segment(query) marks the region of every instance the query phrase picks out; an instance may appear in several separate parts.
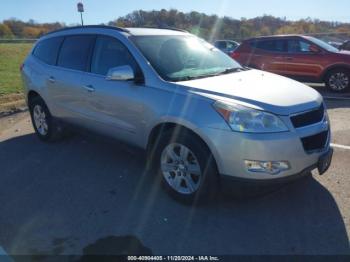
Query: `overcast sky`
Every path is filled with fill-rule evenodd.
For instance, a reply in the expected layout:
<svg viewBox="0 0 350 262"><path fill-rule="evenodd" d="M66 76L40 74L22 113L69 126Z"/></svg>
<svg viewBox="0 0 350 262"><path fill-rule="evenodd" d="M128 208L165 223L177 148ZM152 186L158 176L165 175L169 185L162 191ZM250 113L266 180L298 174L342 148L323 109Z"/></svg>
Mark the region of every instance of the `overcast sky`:
<svg viewBox="0 0 350 262"><path fill-rule="evenodd" d="M296 20L309 17L330 21L350 22L350 0L247 0L172 0L110 0L83 0L86 11L84 15L86 24L93 24L106 23L119 17L138 9L149 10L154 10L174 8L184 12L193 11L203 12L209 14L224 15L239 19L242 17L251 18L265 14L281 17L285 17L290 20ZM76 9L77 0L0 0L0 21L10 18L17 18L26 21L30 19L40 22L63 22L67 24L78 23L81 21Z"/></svg>

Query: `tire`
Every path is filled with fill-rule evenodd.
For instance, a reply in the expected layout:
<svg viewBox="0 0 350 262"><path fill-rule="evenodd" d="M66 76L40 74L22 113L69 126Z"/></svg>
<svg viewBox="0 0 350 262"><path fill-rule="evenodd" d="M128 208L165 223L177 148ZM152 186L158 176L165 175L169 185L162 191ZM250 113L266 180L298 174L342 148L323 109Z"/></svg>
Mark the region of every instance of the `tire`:
<svg viewBox="0 0 350 262"><path fill-rule="evenodd" d="M187 204L192 204L201 202L215 196L218 188L218 174L214 158L207 147L204 142L194 135L187 131L182 130L178 132L171 130L160 135L158 146L154 150L153 166L161 180L161 184L172 197L181 202Z"/></svg>
<svg viewBox="0 0 350 262"><path fill-rule="evenodd" d="M47 106L42 98L37 96L33 98L29 101L29 109L33 127L37 136L39 137L39 139L45 142L52 142L56 141L62 137L63 131L62 126L58 122L58 121L54 119L49 111Z"/></svg>
<svg viewBox="0 0 350 262"><path fill-rule="evenodd" d="M350 70L342 69L334 69L328 73L325 79L325 82L327 89L333 92L341 93L349 91L350 87Z"/></svg>

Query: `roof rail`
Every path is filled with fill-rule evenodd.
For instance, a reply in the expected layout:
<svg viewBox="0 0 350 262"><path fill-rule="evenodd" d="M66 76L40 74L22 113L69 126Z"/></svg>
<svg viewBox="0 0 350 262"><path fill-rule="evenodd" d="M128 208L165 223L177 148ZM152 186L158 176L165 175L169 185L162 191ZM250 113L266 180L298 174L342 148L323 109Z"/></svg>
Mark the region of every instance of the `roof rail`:
<svg viewBox="0 0 350 262"><path fill-rule="evenodd" d="M296 37L305 36L306 34L302 35L304 34L281 34L277 35L267 35L252 37L245 39L246 40L262 39L267 38L275 38L292 37Z"/></svg>
<svg viewBox="0 0 350 262"><path fill-rule="evenodd" d="M186 30L177 28L168 26L141 26L143 27L139 27L142 28L158 29L164 29L176 31L187 33L190 33ZM132 28L131 26L130 28Z"/></svg>
<svg viewBox="0 0 350 262"><path fill-rule="evenodd" d="M44 35L47 35L51 34L68 30L75 29L93 28L109 29L116 30L122 32L130 32L127 29L119 27L114 26L98 25L88 25L84 26L79 26L67 27L53 31L49 32L46 34Z"/></svg>

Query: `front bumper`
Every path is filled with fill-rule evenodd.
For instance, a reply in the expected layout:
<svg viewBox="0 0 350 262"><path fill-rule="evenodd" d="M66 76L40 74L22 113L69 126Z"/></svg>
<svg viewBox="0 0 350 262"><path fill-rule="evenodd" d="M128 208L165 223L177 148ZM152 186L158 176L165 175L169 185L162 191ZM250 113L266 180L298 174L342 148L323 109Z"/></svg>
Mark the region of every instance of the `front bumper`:
<svg viewBox="0 0 350 262"><path fill-rule="evenodd" d="M200 130L203 136L210 148L214 156L217 163L219 173L224 177L230 177L236 179L241 179L255 181L264 181L268 182L274 180L280 180L287 179L294 176L300 176L299 174L307 173L316 168L320 157L330 150L330 130L326 146L322 149L311 153L305 151L300 138L303 135L311 135L324 130L315 130L316 128L310 129L310 133L305 130L298 131L294 130L290 132L267 134L256 134L242 133L216 129L210 128L205 128ZM290 165L290 169L286 170L274 175L266 173L256 173L248 171L243 160L272 161L288 161Z"/></svg>
<svg viewBox="0 0 350 262"><path fill-rule="evenodd" d="M236 178L231 176L223 175L221 177L221 187L224 192L228 192L239 193L245 192L246 195L248 191L250 194L255 188L256 192L264 192L263 189L265 189L265 192L269 192L269 190L274 189L279 186L301 179L305 177L311 176L311 171L317 168L320 174L322 174L327 171L330 165L332 158L333 154L333 150L331 147L319 160L317 164L306 168L301 172L297 174L292 175L278 178L274 179L248 179Z"/></svg>
<svg viewBox="0 0 350 262"><path fill-rule="evenodd" d="M230 176L231 175L226 175L222 174L221 177L221 181L222 185L229 187L233 185L259 186L281 185L289 183L297 180L304 177L311 175L311 171L317 168L317 165L312 165L299 173L287 176L277 178L273 179L248 179Z"/></svg>

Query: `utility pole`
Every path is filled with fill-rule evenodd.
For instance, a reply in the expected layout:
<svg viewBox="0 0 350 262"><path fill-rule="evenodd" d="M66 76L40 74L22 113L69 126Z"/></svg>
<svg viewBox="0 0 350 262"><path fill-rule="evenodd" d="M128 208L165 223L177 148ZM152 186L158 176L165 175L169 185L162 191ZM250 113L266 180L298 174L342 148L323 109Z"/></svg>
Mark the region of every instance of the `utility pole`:
<svg viewBox="0 0 350 262"><path fill-rule="evenodd" d="M81 19L81 25L84 26L83 17L84 7L82 2L79 2L77 5L78 12L80 13Z"/></svg>

